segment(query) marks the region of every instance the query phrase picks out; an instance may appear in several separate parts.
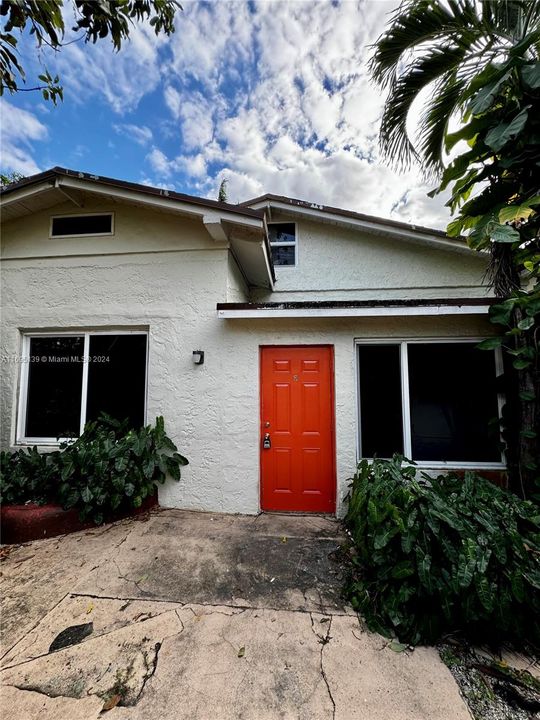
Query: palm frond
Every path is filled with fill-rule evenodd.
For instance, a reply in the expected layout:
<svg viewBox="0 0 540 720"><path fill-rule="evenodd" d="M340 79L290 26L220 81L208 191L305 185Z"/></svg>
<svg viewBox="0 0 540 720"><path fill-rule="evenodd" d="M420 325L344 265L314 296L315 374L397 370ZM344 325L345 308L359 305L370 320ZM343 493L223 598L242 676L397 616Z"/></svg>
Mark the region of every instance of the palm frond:
<svg viewBox="0 0 540 720"><path fill-rule="evenodd" d="M514 259L514 252L509 244L494 242L489 245L490 258L485 277L498 298L503 298L509 296L521 287L521 281L518 270L518 267Z"/></svg>
<svg viewBox="0 0 540 720"><path fill-rule="evenodd" d="M458 68L463 59L463 52L461 48L443 46L431 49L409 66L400 76L395 78L390 87L388 97L383 110L380 132L380 138L381 150L386 157L392 159L398 166L407 167L418 154L413 142L407 132L407 118L412 104L418 95L424 88L436 83L443 76L449 83L451 77L455 77ZM442 151L442 138L439 149L439 155ZM435 118L431 118L431 124L435 125Z"/></svg>
<svg viewBox="0 0 540 720"><path fill-rule="evenodd" d="M375 81L383 87L388 87L395 78L399 64L404 54L419 47L425 43L433 43L443 38L453 37L455 44L470 47L478 34L477 29L478 21L473 0L448 0L447 5L435 0L404 0L392 15L387 30L379 37L374 46L375 50L369 64L369 69Z"/></svg>
<svg viewBox="0 0 540 720"><path fill-rule="evenodd" d="M440 81L426 110L421 119L419 143L419 153L426 161L428 171L439 172L443 169L444 142L450 120L460 106L460 102L467 85L466 80L458 78L456 72L448 72Z"/></svg>
<svg viewBox="0 0 540 720"><path fill-rule="evenodd" d="M538 58L540 50L540 0L404 0L392 16L387 28L377 41L369 66L373 79L388 92L381 121L380 144L383 154L398 167L406 167L415 159L424 160L428 171L441 170L443 139L450 116L466 103L467 87L489 63L505 61L510 52ZM431 105L422 116L418 134L419 142L416 148L407 133L407 116L416 97L428 84L433 86Z"/></svg>

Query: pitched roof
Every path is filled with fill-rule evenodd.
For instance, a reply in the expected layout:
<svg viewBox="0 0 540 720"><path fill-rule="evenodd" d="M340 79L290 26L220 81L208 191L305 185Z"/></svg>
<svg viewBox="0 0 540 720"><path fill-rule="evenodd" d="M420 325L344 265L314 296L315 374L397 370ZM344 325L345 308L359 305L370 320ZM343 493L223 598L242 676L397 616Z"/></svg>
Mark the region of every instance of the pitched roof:
<svg viewBox="0 0 540 720"><path fill-rule="evenodd" d="M45 182L60 177L74 178L88 181L94 184L134 191L146 195L165 197L170 200L175 200L216 210L261 219L264 215L264 210L257 210L249 208L245 205L233 204L190 195L169 190L97 175L64 168L57 166L41 173L30 176L8 185L0 189L0 199L20 189Z"/></svg>
<svg viewBox="0 0 540 720"><path fill-rule="evenodd" d="M290 206L291 210L300 210L304 209L330 215L334 215L349 219L375 223L421 234L454 240L461 243L461 239L449 238L445 231L441 230L424 227L409 223L370 215L331 206L319 204L290 197L268 193L241 203L242 206L249 207L263 203L270 204L279 203Z"/></svg>

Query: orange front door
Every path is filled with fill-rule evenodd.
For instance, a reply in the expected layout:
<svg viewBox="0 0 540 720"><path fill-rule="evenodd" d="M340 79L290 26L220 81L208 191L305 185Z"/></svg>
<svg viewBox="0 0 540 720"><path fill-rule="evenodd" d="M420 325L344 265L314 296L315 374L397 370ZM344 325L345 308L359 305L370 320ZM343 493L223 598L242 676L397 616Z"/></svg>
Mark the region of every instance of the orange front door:
<svg viewBox="0 0 540 720"><path fill-rule="evenodd" d="M273 347L261 348L261 509L272 511L335 512L335 484L333 398L333 348L326 346Z"/></svg>

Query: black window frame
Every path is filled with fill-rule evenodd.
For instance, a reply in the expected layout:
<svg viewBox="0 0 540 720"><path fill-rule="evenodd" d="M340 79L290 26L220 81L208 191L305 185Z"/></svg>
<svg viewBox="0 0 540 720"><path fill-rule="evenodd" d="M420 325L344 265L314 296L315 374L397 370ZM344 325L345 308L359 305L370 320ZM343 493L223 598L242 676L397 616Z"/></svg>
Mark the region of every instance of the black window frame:
<svg viewBox="0 0 540 720"><path fill-rule="evenodd" d="M80 421L77 436L81 434L88 417L88 380L90 368L88 360L90 349L90 339L94 337L111 336L145 336L144 375L144 386L142 390L144 406L142 412L143 426L147 421L148 366L149 350L149 333L147 329L117 329L104 331L94 330L37 332L23 333L22 338L21 369L20 374L18 400L18 407L15 443L21 445L35 444L48 446L56 445L72 436L59 437L34 435L27 434L27 413L29 405L29 387L31 363L31 348L33 339L76 338L84 338L84 347L82 364L83 368L83 379L81 391L79 410ZM83 392L87 393L83 400Z"/></svg>
<svg viewBox="0 0 540 720"><path fill-rule="evenodd" d="M400 347L401 402L402 406L404 455L420 467L438 469L490 469L499 470L506 467L506 459L504 450L500 449L500 461L417 460L412 456L411 417L408 360L408 346L413 345L466 344L476 345L486 338L482 337L456 337L442 338L389 338L355 339L355 367L357 404L356 413L357 435L357 458L370 460L369 456L362 455L362 440L360 378L361 369L360 352L360 347L383 345L392 345ZM497 386L499 377L503 374L503 360L500 347L493 350L479 350L479 352L492 353L494 358L495 378ZM496 395L498 418L501 419L502 408L504 404L504 397L499 390Z"/></svg>
<svg viewBox="0 0 540 720"><path fill-rule="evenodd" d="M270 249L277 248L294 248L294 263L288 264L282 264L274 260L274 256L272 252L272 260L274 267L281 268L295 268L298 264L298 228L296 222L277 221L275 222L267 222ZM270 232L270 228L278 226L294 226L294 241L282 241L272 240Z"/></svg>

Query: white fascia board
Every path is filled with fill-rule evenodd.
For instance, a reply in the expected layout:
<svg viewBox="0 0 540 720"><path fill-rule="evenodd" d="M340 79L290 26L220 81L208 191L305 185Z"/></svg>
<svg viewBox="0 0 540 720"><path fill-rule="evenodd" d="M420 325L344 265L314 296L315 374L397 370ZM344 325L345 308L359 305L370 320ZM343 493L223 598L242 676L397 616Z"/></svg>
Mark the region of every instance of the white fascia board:
<svg viewBox="0 0 540 720"><path fill-rule="evenodd" d="M382 220L378 222L349 217L325 211L322 206L316 206L309 208L276 201L262 201L249 206L253 209L271 208L285 212L298 215L333 224L357 228L366 232L379 234L383 232L390 236L405 240L413 241L417 243L435 245L452 251L471 255L473 251L465 244L458 243L433 235L418 232L413 229L403 229L387 224Z"/></svg>
<svg viewBox="0 0 540 720"><path fill-rule="evenodd" d="M16 203L47 190L51 190L55 188L54 182L49 181L45 181L33 186L20 188L19 190L11 193L6 197L0 195L0 207L6 207L14 203Z"/></svg>
<svg viewBox="0 0 540 720"><path fill-rule="evenodd" d="M173 212L178 212L202 218L209 213L209 208L202 205L192 204L168 197L168 191L164 189L162 195L151 195L126 188L119 188L114 186L101 184L92 184L92 180L70 177L63 177L58 180L60 186L109 196L123 200L156 207ZM263 229L263 223L262 218L254 218L216 209L215 214L220 220L245 227Z"/></svg>
<svg viewBox="0 0 540 720"><path fill-rule="evenodd" d="M325 318L348 317L387 317L465 315L480 315L489 313L489 305L465 305L453 306L440 305L411 307L407 306L365 307L309 308L265 308L243 309L218 309L217 314L220 319L259 318Z"/></svg>

